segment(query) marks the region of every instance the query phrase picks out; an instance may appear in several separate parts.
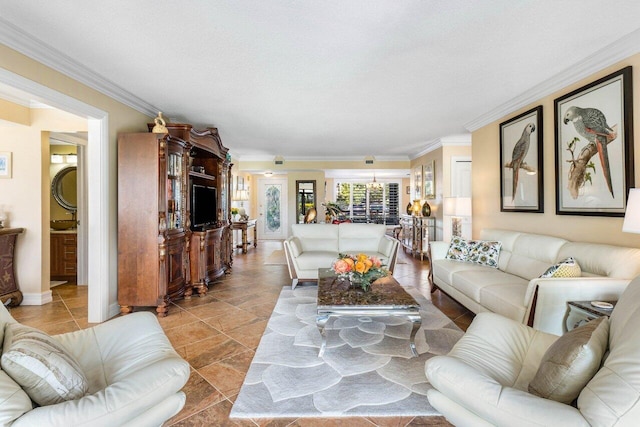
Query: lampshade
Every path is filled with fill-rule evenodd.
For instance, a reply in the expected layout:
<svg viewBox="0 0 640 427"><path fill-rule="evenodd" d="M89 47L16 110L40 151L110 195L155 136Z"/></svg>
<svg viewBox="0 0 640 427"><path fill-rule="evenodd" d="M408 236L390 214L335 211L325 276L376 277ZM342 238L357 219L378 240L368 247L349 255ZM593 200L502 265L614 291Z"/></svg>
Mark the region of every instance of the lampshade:
<svg viewBox="0 0 640 427"><path fill-rule="evenodd" d="M467 217L471 216L472 212L472 207L471 198L467 197L448 197L444 199L443 213L448 216L463 217Z"/></svg>
<svg viewBox="0 0 640 427"><path fill-rule="evenodd" d="M630 190L625 213L622 231L630 233L640 233L640 189L632 188Z"/></svg>
<svg viewBox="0 0 640 427"><path fill-rule="evenodd" d="M233 197L233 201L248 201L249 199L247 190L236 190Z"/></svg>

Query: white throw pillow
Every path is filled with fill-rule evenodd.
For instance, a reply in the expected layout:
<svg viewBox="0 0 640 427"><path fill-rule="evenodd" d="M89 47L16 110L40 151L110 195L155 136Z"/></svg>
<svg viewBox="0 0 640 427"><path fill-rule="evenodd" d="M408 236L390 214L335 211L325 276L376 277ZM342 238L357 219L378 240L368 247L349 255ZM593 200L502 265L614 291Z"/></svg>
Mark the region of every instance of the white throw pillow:
<svg viewBox="0 0 640 427"><path fill-rule="evenodd" d="M581 269L579 265L572 256L565 259L553 265L546 270L543 274L539 276L540 278L563 277L581 277Z"/></svg>
<svg viewBox="0 0 640 427"><path fill-rule="evenodd" d="M14 381L20 385L33 401L42 406L49 405L80 398L88 392L88 381L79 364L64 346L56 340L40 330L16 323L5 325L5 333L2 356L0 360L2 368Z"/></svg>

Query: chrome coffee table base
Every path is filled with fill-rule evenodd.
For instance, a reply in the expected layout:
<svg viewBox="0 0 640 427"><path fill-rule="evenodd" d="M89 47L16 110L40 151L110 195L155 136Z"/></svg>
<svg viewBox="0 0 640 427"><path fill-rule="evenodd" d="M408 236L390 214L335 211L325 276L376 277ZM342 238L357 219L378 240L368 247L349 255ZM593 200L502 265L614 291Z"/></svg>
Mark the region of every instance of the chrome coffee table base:
<svg viewBox="0 0 640 427"><path fill-rule="evenodd" d="M379 279L371 285L371 290L364 292L358 292L345 285L345 279L335 275L331 269L319 269L317 312L316 323L322 338L321 347L318 356L323 357L326 347L326 335L325 326L330 317L355 317L366 316L370 317L383 316L398 316L406 318L413 323L409 339L409 343L412 354L417 358L418 354L415 344L415 336L421 325L422 321L419 311L420 307L416 300L404 290L400 284L391 276Z"/></svg>

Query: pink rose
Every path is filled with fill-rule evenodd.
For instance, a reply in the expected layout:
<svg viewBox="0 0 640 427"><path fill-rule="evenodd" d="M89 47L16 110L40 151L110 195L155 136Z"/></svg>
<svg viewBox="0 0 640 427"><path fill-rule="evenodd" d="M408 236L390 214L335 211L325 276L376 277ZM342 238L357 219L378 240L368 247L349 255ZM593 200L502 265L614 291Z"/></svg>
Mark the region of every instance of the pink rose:
<svg viewBox="0 0 640 427"><path fill-rule="evenodd" d="M351 265L344 260L343 259L339 259L334 262L333 266L333 270L338 274L340 274L347 273L351 271Z"/></svg>
<svg viewBox="0 0 640 427"><path fill-rule="evenodd" d="M382 264L381 260L377 257L374 256L369 259L373 262L372 263L374 268L379 268L383 265Z"/></svg>

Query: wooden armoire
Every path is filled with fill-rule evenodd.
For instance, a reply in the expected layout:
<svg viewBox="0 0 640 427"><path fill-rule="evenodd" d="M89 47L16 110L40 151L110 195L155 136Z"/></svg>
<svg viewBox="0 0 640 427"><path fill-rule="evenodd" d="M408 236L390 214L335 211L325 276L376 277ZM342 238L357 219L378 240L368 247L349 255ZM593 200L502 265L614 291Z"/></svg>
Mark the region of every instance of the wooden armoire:
<svg viewBox="0 0 640 427"><path fill-rule="evenodd" d="M159 316L166 316L170 301L180 298L190 298L194 291L203 296L210 282L231 269L232 249L230 222L230 185L231 165L227 153L215 128L198 131L188 124L167 124L168 134L146 133L123 133L118 136L118 302L123 313L131 312L135 306L155 306ZM191 205L194 185L209 188L215 188L215 218L199 229L191 229Z"/></svg>

